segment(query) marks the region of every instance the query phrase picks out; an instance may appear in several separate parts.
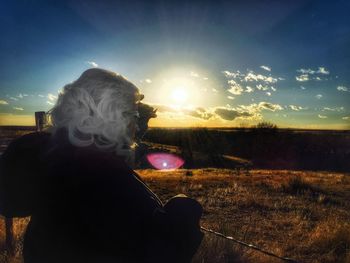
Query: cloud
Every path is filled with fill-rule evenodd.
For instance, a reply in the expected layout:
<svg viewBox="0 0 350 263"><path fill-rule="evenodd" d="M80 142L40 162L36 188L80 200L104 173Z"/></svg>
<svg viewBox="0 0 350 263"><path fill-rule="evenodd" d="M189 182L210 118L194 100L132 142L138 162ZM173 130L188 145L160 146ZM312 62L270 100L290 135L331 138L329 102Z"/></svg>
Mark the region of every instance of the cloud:
<svg viewBox="0 0 350 263"><path fill-rule="evenodd" d="M328 75L330 72L324 67L317 67L319 68L315 70L311 69L305 69L302 68L298 70L296 71L303 74L311 74L309 75L317 74L321 74Z"/></svg>
<svg viewBox="0 0 350 263"><path fill-rule="evenodd" d="M191 71L190 74L191 77L195 77L198 78L199 76L199 74Z"/></svg>
<svg viewBox="0 0 350 263"><path fill-rule="evenodd" d="M276 91L277 89L272 86L271 89L272 91Z"/></svg>
<svg viewBox="0 0 350 263"><path fill-rule="evenodd" d="M48 93L47 98L50 100L48 101L52 101L51 102L56 100L57 98L58 97L52 94L53 93Z"/></svg>
<svg viewBox="0 0 350 263"><path fill-rule="evenodd" d="M227 96L228 99L233 100L236 98L232 96Z"/></svg>
<svg viewBox="0 0 350 263"><path fill-rule="evenodd" d="M18 101L18 99L14 97L10 97L11 100Z"/></svg>
<svg viewBox="0 0 350 263"><path fill-rule="evenodd" d="M258 104L258 108L262 110L264 109L267 110L274 111L279 110L283 110L283 107L282 106L278 104L274 104L267 102L261 102Z"/></svg>
<svg viewBox="0 0 350 263"><path fill-rule="evenodd" d="M215 114L216 114L222 119L226 120L231 121L239 117L253 117L253 114L252 114L248 112L240 112L234 109L222 108L216 108L215 110Z"/></svg>
<svg viewBox="0 0 350 263"><path fill-rule="evenodd" d="M329 118L327 116L318 114L318 116L319 118L324 119Z"/></svg>
<svg viewBox="0 0 350 263"><path fill-rule="evenodd" d="M253 120L258 120L262 118L261 112L265 110L272 111L283 110L282 106L278 104L274 104L267 102L260 102L259 104L253 103L254 104L244 105L239 105L238 107L232 108L228 108L220 107L216 108L215 113L221 118L225 120L233 120L237 118L249 119Z"/></svg>
<svg viewBox="0 0 350 263"><path fill-rule="evenodd" d="M45 102L50 105L54 105L54 103L50 101Z"/></svg>
<svg viewBox="0 0 350 263"><path fill-rule="evenodd" d="M228 89L228 93L229 92L235 95L241 95L244 90L243 89L240 84L239 84L233 80L229 80L228 83L229 85L230 83L230 89Z"/></svg>
<svg viewBox="0 0 350 263"><path fill-rule="evenodd" d="M212 90L214 93L218 93L218 90L214 88L212 88Z"/></svg>
<svg viewBox="0 0 350 263"><path fill-rule="evenodd" d="M256 74L252 71L250 71L246 76L245 74L244 80L247 81L251 82L252 81L261 81L267 83L276 83L278 81L277 79L270 76L265 76L260 74Z"/></svg>
<svg viewBox="0 0 350 263"><path fill-rule="evenodd" d="M45 96L41 94L38 94L39 97L44 98Z"/></svg>
<svg viewBox="0 0 350 263"><path fill-rule="evenodd" d="M237 107L233 108L229 105L225 107L203 108L204 107L190 108L176 108L161 104L157 104L149 105L157 109L157 112L165 114L175 114L181 118L181 116L188 116L204 120L208 120L217 118L228 121L232 121L238 118L254 120L257 120L262 118L261 112L265 110L271 111L284 110L280 105L267 102L260 102L259 104L241 105Z"/></svg>
<svg viewBox="0 0 350 263"><path fill-rule="evenodd" d="M252 87L248 86L246 86L246 88L245 92L250 93L254 91L254 89Z"/></svg>
<svg viewBox="0 0 350 263"><path fill-rule="evenodd" d="M350 120L350 117L348 116L346 116L341 118L344 120Z"/></svg>
<svg viewBox="0 0 350 263"><path fill-rule="evenodd" d="M20 107L13 107L14 110L23 111L24 109Z"/></svg>
<svg viewBox="0 0 350 263"><path fill-rule="evenodd" d="M306 88L304 86L300 86L300 89L305 90Z"/></svg>
<svg viewBox="0 0 350 263"><path fill-rule="evenodd" d="M302 75L298 76L295 77L297 81L302 82L308 81L309 79L309 75L307 74L300 74Z"/></svg>
<svg viewBox="0 0 350 263"><path fill-rule="evenodd" d="M303 110L308 108L303 108L302 106L290 105L289 106L290 108L295 111L298 111Z"/></svg>
<svg viewBox="0 0 350 263"><path fill-rule="evenodd" d="M183 113L190 116L197 118L203 119L204 120L208 120L210 119L215 115L209 112L206 109L199 107L195 109L186 109L182 110Z"/></svg>
<svg viewBox="0 0 350 263"><path fill-rule="evenodd" d="M206 77L204 77L203 80L208 80L208 78Z"/></svg>
<svg viewBox="0 0 350 263"><path fill-rule="evenodd" d="M302 68L296 71L303 74L314 74L317 72L315 70L309 69L304 69Z"/></svg>
<svg viewBox="0 0 350 263"><path fill-rule="evenodd" d="M348 92L349 91L347 87L343 86L338 86L337 89L339 91Z"/></svg>
<svg viewBox="0 0 350 263"><path fill-rule="evenodd" d="M256 84L256 88L259 90L266 91L270 88L268 86L259 84L257 86Z"/></svg>
<svg viewBox="0 0 350 263"><path fill-rule="evenodd" d="M267 71L271 71L271 68L267 66L262 65L262 66L259 67Z"/></svg>
<svg viewBox="0 0 350 263"><path fill-rule="evenodd" d="M330 72L329 71L324 68L326 67L319 67L317 71L317 73L322 74L326 74L327 76Z"/></svg>
<svg viewBox="0 0 350 263"><path fill-rule="evenodd" d="M343 107L334 107L336 108L325 107L321 110L323 111L335 111L340 112L345 110L346 109L342 106Z"/></svg>
<svg viewBox="0 0 350 263"><path fill-rule="evenodd" d="M151 83L152 83L151 79L145 79L145 82L150 84Z"/></svg>
<svg viewBox="0 0 350 263"><path fill-rule="evenodd" d="M214 117L215 117L215 115L211 110L203 108L204 107L188 108L176 108L161 104L148 104L151 106L156 109L157 109L157 112L164 113L174 113L181 114L205 120L208 120Z"/></svg>
<svg viewBox="0 0 350 263"><path fill-rule="evenodd" d="M302 68L297 70L298 73L302 73L300 75L295 77L297 81L303 82L304 81L309 81L310 79L310 75L318 74L321 75L328 75L330 72L324 67L317 67L319 68L315 70L311 69L306 69ZM323 80L320 76L317 76L311 79L319 81Z"/></svg>
<svg viewBox="0 0 350 263"><path fill-rule="evenodd" d="M9 103L8 102L4 100L0 100L0 105L8 105Z"/></svg>
<svg viewBox="0 0 350 263"><path fill-rule="evenodd" d="M318 94L315 96L317 99L320 99L324 96L322 94Z"/></svg>
<svg viewBox="0 0 350 263"><path fill-rule="evenodd" d="M93 67L96 68L99 66L96 62L92 61L87 61L87 65L88 64Z"/></svg>
<svg viewBox="0 0 350 263"><path fill-rule="evenodd" d="M267 96L271 96L272 95L271 92L266 92L266 93Z"/></svg>
<svg viewBox="0 0 350 263"><path fill-rule="evenodd" d="M245 75L241 73L240 72L240 71L235 72L231 72L226 70L227 71L222 71L223 74L228 78L233 78L235 79L239 77L244 77Z"/></svg>

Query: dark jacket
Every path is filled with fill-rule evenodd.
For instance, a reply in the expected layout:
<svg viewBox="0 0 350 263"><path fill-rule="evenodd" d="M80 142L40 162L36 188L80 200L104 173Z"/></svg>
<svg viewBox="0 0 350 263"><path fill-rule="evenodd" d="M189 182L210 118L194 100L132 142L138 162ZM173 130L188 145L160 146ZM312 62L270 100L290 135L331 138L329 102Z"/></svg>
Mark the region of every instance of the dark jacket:
<svg viewBox="0 0 350 263"><path fill-rule="evenodd" d="M49 133L34 133L22 137L12 142L1 158L0 191L0 212L7 217L15 217L32 216L24 238L24 263L56 263L70 262L74 263L145 262L185 262L191 259L201 240L202 236L199 230L199 220L202 210L200 205L191 198L176 198L164 206L156 195L151 191L137 174L119 157L114 154L101 152L92 147L81 148L72 146L64 136L52 138Z"/></svg>

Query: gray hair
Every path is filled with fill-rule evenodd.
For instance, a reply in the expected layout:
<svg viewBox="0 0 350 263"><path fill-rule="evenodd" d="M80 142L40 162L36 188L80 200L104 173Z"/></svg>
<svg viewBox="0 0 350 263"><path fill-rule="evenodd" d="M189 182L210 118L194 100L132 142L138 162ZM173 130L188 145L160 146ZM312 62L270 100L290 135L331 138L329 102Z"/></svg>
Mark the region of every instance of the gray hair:
<svg viewBox="0 0 350 263"><path fill-rule="evenodd" d="M137 87L122 76L110 71L94 68L85 71L77 80L72 83L65 86L62 93L60 93L56 104L49 112L53 127L53 135L58 130L64 128L67 130L70 143L76 146L83 147L93 145L102 150L107 151L114 151L120 155L128 156L133 145L134 139L128 128L129 124L134 121L137 112L136 103L143 98Z"/></svg>

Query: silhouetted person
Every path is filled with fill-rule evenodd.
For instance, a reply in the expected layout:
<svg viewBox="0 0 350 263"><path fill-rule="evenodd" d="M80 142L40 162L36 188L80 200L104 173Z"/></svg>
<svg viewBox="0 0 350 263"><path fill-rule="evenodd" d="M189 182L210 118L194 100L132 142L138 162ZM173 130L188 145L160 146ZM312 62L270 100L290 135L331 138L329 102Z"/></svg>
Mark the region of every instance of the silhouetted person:
<svg viewBox="0 0 350 263"><path fill-rule="evenodd" d="M137 131L138 103L143 97L135 86L120 75L101 69L89 69L83 73L79 79L65 87L51 113L53 128L51 133L41 132L25 135L11 143L1 158L0 189L0 213L8 217L17 217L32 216L25 235L23 256L25 263L94 263L131 262L189 262L200 244L203 235L200 231L199 224L202 208L198 202L184 196L176 196L164 205L127 163L133 161L134 136Z"/></svg>

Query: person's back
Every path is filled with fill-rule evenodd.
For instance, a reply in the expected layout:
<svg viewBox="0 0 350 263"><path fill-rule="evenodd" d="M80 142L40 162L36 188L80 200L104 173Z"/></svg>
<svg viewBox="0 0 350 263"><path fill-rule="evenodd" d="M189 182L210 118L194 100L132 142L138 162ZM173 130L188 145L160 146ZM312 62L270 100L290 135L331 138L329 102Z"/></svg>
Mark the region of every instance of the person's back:
<svg viewBox="0 0 350 263"><path fill-rule="evenodd" d="M110 72L98 69L87 70L77 81L65 86L65 93L61 94L51 116L55 128L53 134L43 133L35 133L24 136L12 142L1 158L0 189L0 213L8 217L32 216L24 238L24 263L54 263L70 262L74 263L145 262L189 262L199 245L203 235L200 231L199 225L202 209L199 203L192 199L184 197L173 198L164 207L158 198L126 163L130 155L136 127L135 121L136 97L139 96L137 88L121 77Z"/></svg>

